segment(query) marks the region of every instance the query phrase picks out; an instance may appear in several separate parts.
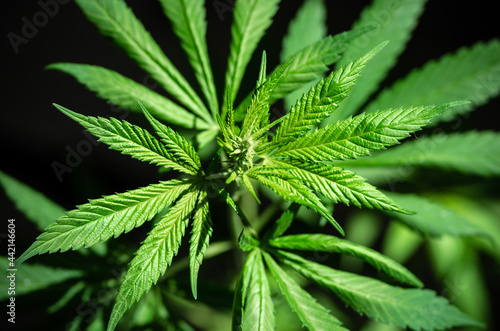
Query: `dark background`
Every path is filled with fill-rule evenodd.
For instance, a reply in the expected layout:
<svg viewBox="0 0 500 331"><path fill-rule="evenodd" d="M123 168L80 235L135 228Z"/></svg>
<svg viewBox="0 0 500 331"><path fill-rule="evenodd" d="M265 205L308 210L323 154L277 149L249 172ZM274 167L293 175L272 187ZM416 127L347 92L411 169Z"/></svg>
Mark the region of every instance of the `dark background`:
<svg viewBox="0 0 500 331"><path fill-rule="evenodd" d="M7 36L12 32L22 37L23 17L33 23L33 16L42 10L38 1L10 1L2 3L2 90L0 130L1 152L0 169L44 193L67 209L86 202L88 198L94 198L147 185L157 180L157 173L154 167L107 149L104 145L95 146L70 173L62 174L63 180L59 181L52 167L53 162L64 164L69 149L75 150L82 141L88 140L79 125L56 110L51 104L55 102L75 111L89 115L112 116L126 116L127 121L138 124L145 123L141 116L115 109L86 89L70 76L59 72L45 70L44 66L56 62L71 62L95 64L107 67L154 88L144 72L118 48L98 32L72 1L60 5L56 14L50 18L15 52ZM468 45L500 36L496 1L463 2L448 0L430 0L407 48L386 80L386 85L426 62ZM171 60L199 91L188 62L157 0L127 1ZM213 5L215 1L207 0L208 46L217 86L222 86L229 48L232 13L227 10L221 20ZM288 1L284 0L272 26L258 47L255 55L266 49L268 56L268 66L272 69L278 62L279 52L276 48L301 1ZM328 5L328 33L333 34L348 30L367 1L326 1ZM0 191L1 225L9 218L15 218L18 229L17 250L22 253L33 241L39 232L15 209ZM497 114L499 103L498 97L487 107L480 107L468 118L462 129L478 128L498 130ZM259 55L249 63L252 73L258 71ZM241 88L248 92L257 77L247 76L250 84Z"/></svg>

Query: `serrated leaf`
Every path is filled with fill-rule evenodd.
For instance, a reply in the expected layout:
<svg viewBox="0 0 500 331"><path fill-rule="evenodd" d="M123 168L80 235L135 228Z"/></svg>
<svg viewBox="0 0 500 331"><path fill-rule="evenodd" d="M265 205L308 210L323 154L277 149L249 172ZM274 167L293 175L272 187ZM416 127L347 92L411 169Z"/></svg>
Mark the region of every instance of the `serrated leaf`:
<svg viewBox="0 0 500 331"><path fill-rule="evenodd" d="M268 187L285 200L294 202L308 207L327 219L343 236L344 232L339 224L334 219L331 214L322 203L318 197L306 186L299 181L290 178L286 171L282 169L262 167L255 167L247 173L249 177L256 179L264 185Z"/></svg>
<svg viewBox="0 0 500 331"><path fill-rule="evenodd" d="M274 247L282 249L315 251L337 253L342 253L358 257L394 279L407 284L418 287L422 287L423 283L412 273L402 265L374 250L364 246L358 245L349 241L332 236L323 234L299 234L280 237L271 240L270 244Z"/></svg>
<svg viewBox="0 0 500 331"><path fill-rule="evenodd" d="M298 10L295 16L289 23L286 35L283 37L282 46L280 57L281 62L284 62L291 57L304 48L312 44L325 38L327 32L326 19L326 8L323 0L308 0L303 2L302 6ZM309 90L312 85L312 81L306 84L299 89L294 91L290 94L287 94L285 98L285 108L289 109L301 95ZM326 71L328 66L323 63L329 61L325 59L318 67L311 66L308 72L313 76L312 80ZM276 90L272 94L278 94ZM316 56L320 56L317 52Z"/></svg>
<svg viewBox="0 0 500 331"><path fill-rule="evenodd" d="M389 71L393 67L403 50L413 31L424 8L426 0L403 0L395 3L390 0L376 0L363 10L358 21L352 27L356 28L367 26L374 26L375 28L363 36L358 43L349 45L338 64L342 65L362 55L380 43L388 40L390 42L378 56L366 66L363 75L357 82L355 87L350 91L349 96L336 113L327 121L331 123L355 114L372 93L376 90Z"/></svg>
<svg viewBox="0 0 500 331"><path fill-rule="evenodd" d="M239 136L243 138L253 135L259 137L262 133L264 127L266 133L269 129L267 127L269 123L269 99L273 90L281 78L293 59L291 59L283 64L278 68L266 79L264 83L257 88L248 108L243 122Z"/></svg>
<svg viewBox="0 0 500 331"><path fill-rule="evenodd" d="M342 54L351 42L370 31L371 27L364 27L340 33L333 36L328 36L302 49L295 54L294 59L284 76L275 89L271 97L271 103L285 96L285 101L289 99L290 93L297 101L301 95L307 93L312 86L310 83L322 76L329 70L329 66L339 60ZM295 102L285 103L292 107Z"/></svg>
<svg viewBox="0 0 500 331"><path fill-rule="evenodd" d="M290 207L286 209L276 221L273 225L265 234L262 240L264 243L271 239L281 236L290 226L300 207L300 204L292 203Z"/></svg>
<svg viewBox="0 0 500 331"><path fill-rule="evenodd" d="M161 0L164 11L172 23L174 31L181 41L181 44L188 56L189 61L195 73L195 75L206 98L213 115L217 114L219 110L217 95L206 43L206 21L205 0Z"/></svg>
<svg viewBox="0 0 500 331"><path fill-rule="evenodd" d="M8 198L15 204L16 208L20 211L38 227L38 229L43 230L57 218L65 214L65 209L51 200L41 193L12 177L0 171L0 184L3 188Z"/></svg>
<svg viewBox="0 0 500 331"><path fill-rule="evenodd" d="M433 123L439 120L450 120L458 114L462 114L476 107L486 103L489 99L499 94L500 90L500 41L495 39L487 43L477 43L471 47L463 47L456 52L448 54L435 61L430 61L421 68L414 70L409 74L381 92L378 97L365 108L366 112L397 106L422 105L436 104L448 102L455 100L470 100L472 103L442 114Z"/></svg>
<svg viewBox="0 0 500 331"><path fill-rule="evenodd" d="M253 265L248 276L246 294L244 299L243 316L241 327L242 331L258 330L265 331L275 329L274 307L264 265L261 254L257 250L253 264Z"/></svg>
<svg viewBox="0 0 500 331"><path fill-rule="evenodd" d="M231 34L232 38L230 46L230 53L225 81L225 86L231 86L232 93L230 101L234 101L239 90L243 76L249 61L260 40L271 23L272 19L278 8L279 0L249 0L245 1L239 0L235 2L233 22L231 28Z"/></svg>
<svg viewBox="0 0 500 331"><path fill-rule="evenodd" d="M312 331L318 330L319 331L330 330L334 331L339 330L348 330L341 326L342 323L332 315L308 293L299 286L274 260L268 253L263 253L263 256L270 271L275 281L290 307L297 315L305 327Z"/></svg>
<svg viewBox="0 0 500 331"><path fill-rule="evenodd" d="M138 19L124 1L108 0L76 0L77 4L81 9L90 21L94 23L103 34L112 38L117 45L119 46L147 72L168 92L172 95L189 109L199 116L205 119L208 123L212 122L210 114L203 103L186 80L174 66Z"/></svg>
<svg viewBox="0 0 500 331"><path fill-rule="evenodd" d="M85 116L74 112L64 107L55 104L54 106L66 115L80 124L101 141L110 146L110 148L119 151L123 154L129 155L139 160L167 168L171 168L188 174L197 175L197 170L185 165L183 160L177 158L176 155L167 150L159 141L145 130L126 121L120 121L115 118L107 119L100 117Z"/></svg>
<svg viewBox="0 0 500 331"><path fill-rule="evenodd" d="M424 234L438 236L444 235L459 236L477 236L477 235L489 237L489 234L485 230L461 216L451 209L438 202L425 197L412 194L400 194L392 192L385 193L406 208L412 208L417 214L411 215L390 214L410 227Z"/></svg>
<svg viewBox="0 0 500 331"><path fill-rule="evenodd" d="M114 105L137 112L141 111L137 101L143 102L153 115L169 123L189 128L206 129L210 127L208 123L204 120L194 115L170 100L143 85L116 72L99 66L85 64L67 63L53 63L46 68L62 71L73 76L82 84L102 98Z"/></svg>
<svg viewBox="0 0 500 331"><path fill-rule="evenodd" d="M273 160L273 163L286 170L290 178L297 179L316 192L321 194L334 202L340 201L347 205L353 204L359 208L364 207L408 213L408 211L402 208L395 202L382 193L375 187L365 182L365 180L354 173L339 167L326 164L301 162L283 159L283 161Z"/></svg>
<svg viewBox="0 0 500 331"><path fill-rule="evenodd" d="M84 274L82 270L72 270L60 268L55 268L43 265L35 264L28 264L18 265L21 263L16 259L16 267L12 267L7 257L0 256L0 266L3 271L3 275L0 279L0 285L3 291L0 291L0 300L3 300L13 296L9 294L12 290L8 290L11 286L10 284L13 278L8 276L13 276L15 280L15 287L13 288L16 297L49 287L53 285L61 283L69 279L80 277ZM14 269L14 271L9 271L9 269Z"/></svg>
<svg viewBox="0 0 500 331"><path fill-rule="evenodd" d="M363 158L353 161L347 161L346 166L365 167L386 167L390 166L405 167L434 167L443 169L448 171L453 170L468 174L483 176L489 176L500 175L500 133L488 131L477 132L472 131L470 132L465 132L446 134L442 134L431 136L426 136L407 142L402 145L375 154L367 158Z"/></svg>
<svg viewBox="0 0 500 331"><path fill-rule="evenodd" d="M449 303L445 298L436 296L436 293L430 290L418 289L406 289L390 285L371 278L337 270L305 259L297 255L288 252L280 251L278 256L283 263L291 267L306 277L333 292L354 309L372 319L404 328L406 327L417 330L426 330L445 329L457 326L483 326L482 324L474 320Z"/></svg>
<svg viewBox="0 0 500 331"><path fill-rule="evenodd" d="M174 158L186 168L191 170L195 174L203 174L203 170L201 168L201 161L193 146L182 136L169 127L166 126L154 118L141 103L140 106L143 112L170 153L173 154Z"/></svg>
<svg viewBox="0 0 500 331"><path fill-rule="evenodd" d="M213 231L211 218L208 201L207 200L207 195L206 191L201 191L198 198L197 207L196 211L193 217L191 236L190 243L191 243L189 255L190 263L190 276L192 292L195 299L197 299L197 282L199 270L201 265Z"/></svg>
<svg viewBox="0 0 500 331"><path fill-rule="evenodd" d="M37 254L50 253L58 251L76 250L82 247L89 247L97 243L127 232L149 220L186 190L191 184L176 180L171 180L130 191L93 200L86 204L78 206L78 209L67 212L65 216L60 217L46 229L28 249L18 258L17 264Z"/></svg>
<svg viewBox="0 0 500 331"><path fill-rule="evenodd" d="M364 113L329 126L322 128L281 146L272 156L277 157L285 157L313 161L332 161L355 158L361 156L369 155L371 151L381 150L389 146L397 144L399 140L408 137L410 133L418 130L439 114L450 107L463 105L464 101L436 106L406 107L381 111L369 114Z"/></svg>
<svg viewBox="0 0 500 331"><path fill-rule="evenodd" d="M249 287L250 279L251 275L254 273L253 269L256 268L256 263L257 255L260 254L258 250L253 250L249 252L239 277L234 294L234 297L232 311L232 330L237 331L241 330L241 325L243 321L245 303Z"/></svg>
<svg viewBox="0 0 500 331"><path fill-rule="evenodd" d="M167 268L171 263L173 258L177 253L193 210L195 207L199 194L199 190L194 190L187 193L169 209L168 213L161 219L149 233L139 249L130 263L129 268L122 283L112 311L107 330L113 331L123 315L135 302L139 300L144 293L148 292L151 286L157 282L160 276L164 274Z"/></svg>
<svg viewBox="0 0 500 331"><path fill-rule="evenodd" d="M385 44L381 44L366 55L332 73L326 78L322 80L317 84L295 104L279 127L272 141L277 144L293 140L302 135L317 125L336 109L341 101L345 98L346 94L353 86L367 62L385 46Z"/></svg>

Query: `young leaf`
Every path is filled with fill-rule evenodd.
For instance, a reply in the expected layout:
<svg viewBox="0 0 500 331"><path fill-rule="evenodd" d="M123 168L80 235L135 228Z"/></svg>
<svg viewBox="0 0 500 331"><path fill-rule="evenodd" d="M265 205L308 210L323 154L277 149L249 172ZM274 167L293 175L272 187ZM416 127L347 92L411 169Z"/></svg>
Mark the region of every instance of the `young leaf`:
<svg viewBox="0 0 500 331"><path fill-rule="evenodd" d="M312 128L317 125L337 108L339 104L345 97L347 93L353 86L367 62L385 46L385 44L381 44L366 55L332 73L326 78L322 80L317 84L295 104L279 127L274 137L273 142L280 143L296 139L297 136L301 136Z"/></svg>
<svg viewBox="0 0 500 331"><path fill-rule="evenodd" d="M17 264L37 254L50 253L58 251L76 250L82 247L89 247L97 243L127 232L149 220L165 207L172 202L191 185L178 180L171 180L130 191L93 200L86 204L78 206L78 209L67 212L65 216L60 217L46 229L28 249L18 258Z"/></svg>
<svg viewBox="0 0 500 331"><path fill-rule="evenodd" d="M298 250L304 250L347 254L358 257L394 279L407 284L418 287L424 286L421 281L405 267L372 249L333 236L321 234L299 234L297 235L290 235L273 239L269 243L274 247L283 249Z"/></svg>
<svg viewBox="0 0 500 331"><path fill-rule="evenodd" d="M348 330L341 326L342 323L332 315L308 293L299 286L274 260L269 254L264 252L263 256L270 271L275 281L290 307L297 315L305 327L306 327L311 331L316 331L330 330L335 331Z"/></svg>
<svg viewBox="0 0 500 331"><path fill-rule="evenodd" d="M284 157L314 161L332 161L355 158L360 156L369 155L371 151L379 150L397 144L399 140L407 137L411 133L418 130L443 111L451 107L461 105L465 102L457 102L437 106L415 107L408 107L386 110L368 114L363 113L353 118L349 118L333 125L322 128L281 146L273 155L273 157Z"/></svg>
<svg viewBox="0 0 500 331"><path fill-rule="evenodd" d="M290 207L286 209L269 230L265 234L262 241L266 242L271 239L281 236L290 226L300 207L300 204L292 203Z"/></svg>
<svg viewBox="0 0 500 331"><path fill-rule="evenodd" d="M203 174L203 170L201 168L201 161L193 146L183 137L172 129L166 126L154 118L141 103L140 106L143 112L170 153L173 154L174 158L186 168L192 171L192 173L199 173Z"/></svg>
<svg viewBox="0 0 500 331"><path fill-rule="evenodd" d="M478 132L473 131L469 132L463 132L430 136L426 136L407 142L401 146L397 146L386 151L382 151L369 157L351 161L346 161L345 166L366 167L384 167L391 166L404 167L419 166L440 168L446 170L455 170L466 174L470 174L482 176L488 176L500 175L500 134L496 132L486 131Z"/></svg>
<svg viewBox="0 0 500 331"><path fill-rule="evenodd" d="M47 66L47 69L55 69L69 74L73 76L90 90L97 93L98 96L117 106L137 112L141 111L137 101L141 101L151 111L153 115L167 122L188 128L207 129L211 126L204 120L194 115L167 98L144 86L114 71L98 66L85 64L65 63L56 63Z"/></svg>
<svg viewBox="0 0 500 331"><path fill-rule="evenodd" d="M455 53L448 54L436 61L431 61L421 68L413 70L410 74L382 92L364 111L368 112L398 106L421 105L438 104L458 100L470 100L472 103L442 114L435 120L451 120L455 115L463 113L483 104L500 93L500 40L493 40L487 43L478 43L469 48L465 47L460 49Z"/></svg>
<svg viewBox="0 0 500 331"><path fill-rule="evenodd" d="M192 190L184 195L152 229L130 263L129 268L121 286L113 308L107 329L109 331L113 331L123 315L135 302L139 300L144 293L148 292L151 286L157 282L160 276L164 274L168 266L170 265L180 246L182 238L199 195L199 190Z"/></svg>
<svg viewBox="0 0 500 331"><path fill-rule="evenodd" d="M125 50L135 61L170 93L189 109L199 116L203 118L209 123L213 122L210 115L205 106L189 84L171 62L164 54L161 49L124 1L108 0L76 0L77 5L80 7L89 20L93 22L103 34L112 38L116 44Z"/></svg>
<svg viewBox="0 0 500 331"><path fill-rule="evenodd" d="M197 298L197 285L198 273L201 265L213 231L208 201L207 200L207 195L206 191L201 191L198 198L197 207L196 211L193 217L191 236L190 243L191 243L189 255L190 263L190 276L192 292L195 299Z"/></svg>
<svg viewBox="0 0 500 331"><path fill-rule="evenodd" d="M359 43L350 45L339 62L342 65L361 56L374 47L384 41L390 41L389 45L365 68L363 75L357 82L346 101L342 104L339 110L327 122L333 123L340 119L344 119L355 114L368 98L376 89L396 62L397 58L402 52L416 25L425 5L426 0L403 0L395 3L390 0L374 0L370 6L364 9L358 21L354 24L353 29L365 26L376 26L373 30L363 36Z"/></svg>
<svg viewBox="0 0 500 331"><path fill-rule="evenodd" d="M253 264L248 277L244 303L243 317L241 325L241 331L251 331L249 330L264 331L275 329L274 307L264 265L261 254L257 250Z"/></svg>
<svg viewBox="0 0 500 331"><path fill-rule="evenodd" d="M61 106L55 104L55 107L66 115L79 123L102 142L110 146L110 148L131 156L139 160L167 168L171 168L192 175L196 175L199 169L194 168L186 165L184 161L168 150L154 137L145 130L137 126L131 124L125 121L120 121L114 118L107 119L100 117L85 116L74 112Z"/></svg>
<svg viewBox="0 0 500 331"><path fill-rule="evenodd" d="M308 207L327 219L343 236L344 232L339 224L334 219L331 214L322 203L320 200L309 188L299 181L290 178L285 169L270 168L262 167L255 167L248 172L248 176L257 180L272 190L287 201L291 201Z"/></svg>
<svg viewBox="0 0 500 331"><path fill-rule="evenodd" d="M424 234L438 236L444 235L459 236L477 236L477 235L489 237L489 234L482 228L471 222L467 219L458 214L453 210L436 201L420 196L412 194L399 194L392 192L385 193L406 208L410 208L418 213L411 215L390 214L410 227Z"/></svg>
<svg viewBox="0 0 500 331"><path fill-rule="evenodd" d="M239 90L242 79L248 63L258 43L271 23L272 19L278 8L279 0L239 0L235 2L234 13L234 19L231 28L231 34L232 38L230 46L230 55L228 61L228 67L226 73L225 86L231 86L232 93L230 101L234 101Z"/></svg>
<svg viewBox="0 0 500 331"><path fill-rule="evenodd" d="M290 21L287 32L282 41L282 49L280 55L281 62L284 62L291 57L304 48L312 44L325 38L327 32L326 19L326 8L323 0L306 0L298 10L295 17ZM307 92L313 86L311 81L304 85L299 89L285 96L285 108L289 109L302 94ZM324 59L323 63L315 67L313 65L307 73L314 77L311 80L316 78L314 74L322 75L327 69L327 65L324 65L324 61L328 59ZM275 90L274 94L279 92ZM319 54L315 54L317 57Z"/></svg>
<svg viewBox="0 0 500 331"><path fill-rule="evenodd" d="M297 255L279 250L277 255L283 263L291 267L309 279L332 291L351 307L361 313L373 319L384 323L393 324L402 328L409 328L417 330L426 330L445 329L457 326L473 326L482 327L483 325L463 313L455 307L449 304L445 298L436 296L434 291L419 289L406 289L389 285L375 279L333 269L305 259Z"/></svg>
<svg viewBox="0 0 500 331"><path fill-rule="evenodd" d="M0 186L2 186L7 196L15 205L18 210L25 214L27 218L34 222L40 230L44 230L49 225L54 222L55 219L65 214L65 209L46 197L46 196L12 177L0 171Z"/></svg>
<svg viewBox="0 0 500 331"><path fill-rule="evenodd" d="M283 159L283 162L273 160L273 163L282 168L286 169L290 178L297 179L316 192L321 194L335 202L340 201L348 206L351 203L359 208L364 207L408 213L408 211L402 208L372 185L366 183L364 179L352 172L339 167L326 164L297 162L297 161Z"/></svg>
<svg viewBox="0 0 500 331"><path fill-rule="evenodd" d="M59 268L55 268L43 265L24 264L22 267L18 267L14 273L16 282L15 291L16 297L49 287L53 285L61 283L69 279L80 277L84 274L81 270L71 270ZM9 269L15 269L10 264L8 258L4 256L0 256L0 266L4 271L4 275L0 279L0 285L4 290L0 292L0 300L7 299L12 296L8 294L11 280L9 277ZM16 261L16 265L21 262Z"/></svg>
<svg viewBox="0 0 500 331"><path fill-rule="evenodd" d="M161 0L164 11L172 23L174 31L181 41L181 44L188 56L189 61L194 70L196 77L207 100L213 116L218 113L219 109L217 95L207 49L206 39L205 0Z"/></svg>

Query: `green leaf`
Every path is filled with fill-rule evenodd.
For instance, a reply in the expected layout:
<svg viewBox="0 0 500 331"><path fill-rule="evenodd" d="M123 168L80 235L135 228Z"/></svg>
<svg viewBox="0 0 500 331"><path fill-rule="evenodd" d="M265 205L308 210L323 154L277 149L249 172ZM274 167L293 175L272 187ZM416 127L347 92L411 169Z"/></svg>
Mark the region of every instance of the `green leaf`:
<svg viewBox="0 0 500 331"><path fill-rule="evenodd" d="M75 0L78 5L90 21L94 23L103 34L113 39L115 43L119 46L161 85L167 91L194 113L203 118L209 123L213 122L210 115L205 106L189 84L171 62L164 54L161 49L124 1L108 0Z"/></svg>
<svg viewBox="0 0 500 331"><path fill-rule="evenodd" d="M251 250L248 255L239 277L236 288L234 293L234 297L232 311L232 331L240 331L243 320L245 304L249 288L250 278L253 273L254 275L254 269L256 268L257 262L256 264L257 257L261 253L257 250Z"/></svg>
<svg viewBox="0 0 500 331"><path fill-rule="evenodd" d="M345 98L346 94L353 86L367 62L385 46L385 44L381 44L366 55L332 73L326 78L322 80L317 84L295 104L279 127L272 141L277 144L293 140L302 135L317 125L336 109L341 101Z"/></svg>
<svg viewBox="0 0 500 331"><path fill-rule="evenodd" d="M23 254L17 261L17 264L37 254L50 253L58 251L76 250L82 247L89 247L97 243L127 232L149 220L165 207L172 202L191 185L178 180L171 180L130 191L93 200L86 204L77 207L79 208L68 212L63 216L58 218L56 222L51 224Z"/></svg>
<svg viewBox="0 0 500 331"><path fill-rule="evenodd" d="M115 118L106 119L101 117L84 116L61 106L54 104L60 111L80 124L101 141L110 146L110 148L119 151L123 154L129 155L139 160L167 168L171 168L192 175L196 175L197 171L185 165L185 163L175 155L175 149L173 154L155 138L145 130L137 126L131 124L125 121L120 121Z"/></svg>
<svg viewBox="0 0 500 331"><path fill-rule="evenodd" d="M319 331L330 330L334 331L339 330L348 330L341 326L341 322L329 313L329 311L320 304L308 293L299 286L274 260L268 253L263 253L264 258L269 269L277 285L291 308L297 315L305 327L312 331L318 330Z"/></svg>
<svg viewBox="0 0 500 331"><path fill-rule="evenodd" d="M196 211L193 217L191 236L190 243L191 243L189 255L190 263L190 276L192 292L195 299L197 299L197 282L199 270L201 265L213 231L208 201L207 200L207 195L206 191L201 191L198 198L197 207Z"/></svg>
<svg viewBox="0 0 500 331"><path fill-rule="evenodd" d="M242 331L259 330L265 331L275 329L274 307L264 265L261 254L257 250L255 254L255 258L247 280L247 287L245 293L242 323L241 328Z"/></svg>
<svg viewBox="0 0 500 331"><path fill-rule="evenodd" d="M477 132L472 131L470 132L465 132L446 134L442 134L431 136L426 136L407 142L402 145L373 155L367 158L346 162L347 168L351 165L357 167L385 167L389 166L406 167L417 167L419 166L440 168L448 171L453 170L468 174L483 176L491 176L500 175L500 133L488 131Z"/></svg>
<svg viewBox="0 0 500 331"><path fill-rule="evenodd" d="M391 259L374 250L364 246L358 245L347 240L340 239L333 236L322 234L299 234L297 235L290 235L273 239L269 243L274 247L283 249L316 251L336 253L342 253L358 257L394 279L407 284L422 288L423 284L416 276L403 266Z"/></svg>
<svg viewBox="0 0 500 331"><path fill-rule="evenodd" d="M477 236L477 235L489 237L489 234L482 228L463 217L451 209L436 201L420 196L412 194L399 194L391 192L387 192L386 194L404 207L418 212L414 215L390 214L410 227L424 234L438 236L444 235L459 236Z"/></svg>
<svg viewBox="0 0 500 331"><path fill-rule="evenodd" d="M230 55L228 61L228 67L226 73L225 86L231 86L231 101L234 101L239 90L243 76L249 61L259 42L265 32L272 22L272 19L278 8L279 0L237 0L235 4L233 22L231 28L231 34L232 38L230 46Z"/></svg>
<svg viewBox="0 0 500 331"><path fill-rule="evenodd" d="M204 120L192 114L165 97L137 82L122 75L117 72L98 66L85 64L65 63L56 63L47 66L47 69L54 69L64 72L73 76L90 90L96 93L100 97L117 106L137 112L141 111L137 101L144 103L149 110L157 117L167 122L188 128L207 129L211 126Z"/></svg>
<svg viewBox="0 0 500 331"><path fill-rule="evenodd" d="M55 303L51 305L47 308L47 313L52 314L67 306L70 301L79 293L83 291L86 287L87 286L85 282L83 281L77 281L79 282L73 284Z"/></svg>
<svg viewBox="0 0 500 331"><path fill-rule="evenodd" d="M270 229L266 232L262 241L266 242L271 239L281 236L290 226L293 220L298 212L300 205L293 202L290 207L286 209L276 221Z"/></svg>
<svg viewBox="0 0 500 331"><path fill-rule="evenodd" d="M311 209L327 219L343 236L344 232L339 224L334 219L331 214L322 203L320 200L309 188L299 181L292 179L290 179L286 169L273 168L269 167L255 167L247 173L249 177L256 179L264 185L268 187L285 200L294 202L305 206Z"/></svg>
<svg viewBox="0 0 500 331"><path fill-rule="evenodd" d="M169 209L168 213L160 220L150 232L146 238L130 263L129 268L121 286L113 308L107 329L109 331L114 330L118 322L126 311L147 292L158 280L160 276L164 274L168 266L170 266L173 258L177 253L193 210L195 208L199 194L199 190L194 190L187 193Z"/></svg>
<svg viewBox="0 0 500 331"><path fill-rule="evenodd" d="M359 208L364 207L408 213L408 211L402 208L395 202L386 196L375 187L365 182L365 180L354 173L339 167L325 164L300 162L284 159L285 163L273 160L274 164L287 170L288 178L298 179L305 185L320 194L335 202L340 201L347 205L353 204Z"/></svg>
<svg viewBox="0 0 500 331"><path fill-rule="evenodd" d="M172 23L174 31L181 41L181 44L188 56L189 61L194 70L196 77L207 100L213 115L217 114L219 110L217 95L206 43L206 21L205 0L161 0L164 11Z"/></svg>
<svg viewBox="0 0 500 331"><path fill-rule="evenodd" d="M312 86L314 86L313 82L322 76L329 70L329 66L336 62L341 56L349 44L372 29L369 26L348 31L332 36L328 36L308 46L297 52L294 56L294 60L282 79L278 84L271 97L271 103L285 96L285 101L290 100L292 96L295 102L286 102L287 110L304 94L308 92Z"/></svg>
<svg viewBox="0 0 500 331"><path fill-rule="evenodd" d="M417 330L426 330L445 329L457 326L473 326L482 327L482 324L472 319L450 304L445 298L436 296L434 291L419 289L406 289L389 285L375 279L333 269L305 259L297 255L279 250L278 255L281 261L306 277L333 292L352 308L374 320L389 324L393 324L402 328L406 327Z"/></svg>
<svg viewBox="0 0 500 331"><path fill-rule="evenodd" d="M0 265L3 274L0 278L0 285L3 290L0 293L0 301L13 296L8 294L11 280L14 279L8 276L14 275L15 283L15 295L16 297L49 287L53 285L61 283L73 278L81 277L84 273L79 270L73 270L58 268L35 264L23 264L21 267L19 260L16 260L16 267L11 267L10 262L7 257L0 256ZM15 271L9 271L9 269L13 269Z"/></svg>
<svg viewBox="0 0 500 331"><path fill-rule="evenodd" d="M269 126L269 99L272 92L293 59L283 64L270 75L269 76L262 85L257 88L248 108L243 122L239 136L245 138L253 134L255 136L259 137L260 135L269 131L268 124Z"/></svg>
<svg viewBox="0 0 500 331"><path fill-rule="evenodd" d="M406 107L386 110L368 114L364 113L329 126L322 128L281 146L278 150L274 152L273 157L285 157L313 161L332 161L355 158L361 156L369 155L371 151L381 150L389 146L397 144L399 140L408 137L410 133L418 130L439 114L450 107L463 105L464 101L436 106Z"/></svg>
<svg viewBox="0 0 500 331"><path fill-rule="evenodd" d="M306 0L298 10L295 17L290 21L287 32L283 39L280 57L281 63L285 61L307 46L312 44L325 38L327 32L326 19L326 8L323 0ZM313 86L311 81L309 84L303 85L300 89L285 97L285 108L289 109L302 94L307 92ZM318 66L311 66L309 72L313 77L312 79L316 78L315 74L322 75L327 69L328 64L324 64L330 59L323 59ZM324 55L319 52L313 55L318 56ZM279 92L275 90L273 94Z"/></svg>
<svg viewBox="0 0 500 331"><path fill-rule="evenodd" d="M4 189L7 196L15 205L18 210L25 214L27 218L34 222L38 228L38 229L43 230L57 218L65 214L65 209L46 197L46 196L12 177L0 171L0 184Z"/></svg>
<svg viewBox="0 0 500 331"><path fill-rule="evenodd" d="M154 118L141 103L140 106L143 112L168 150L173 156L178 163L182 163L184 168L191 170L190 174L203 174L203 170L201 168L201 161L193 146L182 136L170 128L166 126Z"/></svg>
<svg viewBox="0 0 500 331"><path fill-rule="evenodd" d="M374 0L371 5L363 10L358 21L352 27L356 28L367 26L374 26L375 28L361 38L354 44L350 44L339 63L340 66L361 56L374 47L384 41L391 41L388 45L365 69L361 78L357 81L356 85L349 94L349 96L336 113L327 122L332 123L339 119L343 119L355 114L379 85L396 62L398 57L402 52L413 31L424 8L426 0L403 0L396 3L390 0Z"/></svg>
<svg viewBox="0 0 500 331"><path fill-rule="evenodd" d="M454 53L448 54L437 60L429 62L419 69L415 69L411 73L380 93L378 97L365 108L366 112L398 106L439 104L457 100L469 100L473 103L442 114L437 120L450 120L458 114L462 114L474 108L483 104L500 93L500 40L493 40L487 43L478 43L470 47L463 47Z"/></svg>

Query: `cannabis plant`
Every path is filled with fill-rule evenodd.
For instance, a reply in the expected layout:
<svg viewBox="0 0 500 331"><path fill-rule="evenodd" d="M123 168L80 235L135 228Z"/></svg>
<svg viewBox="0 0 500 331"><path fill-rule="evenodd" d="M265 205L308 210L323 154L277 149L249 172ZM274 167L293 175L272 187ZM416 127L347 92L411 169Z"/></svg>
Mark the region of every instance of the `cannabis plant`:
<svg viewBox="0 0 500 331"><path fill-rule="evenodd" d="M278 10L279 0L238 0L234 3L230 50L223 86L215 84L206 38L205 3L201 0L159 0L187 56L199 86L201 96L171 62L124 1L110 0L75 0L87 18L122 49L169 94L164 96L110 69L88 64L57 63L47 66L74 76L79 82L113 105L136 111L150 123L145 128L121 119L87 116L56 104L56 108L114 150L159 167L158 183L95 199L66 212L28 187L1 172L0 180L8 195L24 211L36 209L34 219L44 225L56 218L16 261L20 272L42 273L52 267L22 263L41 254L79 250L83 262L90 256L121 256L116 265L123 263L124 254L112 253L103 243L141 226L151 229L129 262L123 278L94 282L85 278L86 269L58 270L46 279L47 284L81 277L50 310L55 312L79 294L88 300L98 288L119 285L119 292L102 301L97 321L107 320L107 329L141 327L194 330L193 316L176 314L176 306L190 307L192 299L213 304L215 295L198 295L211 290L208 282L203 282L204 260L232 250L235 256L222 264L233 276L218 275L227 285L224 293L232 293L229 305L233 330L287 330L293 327L283 317L293 312L308 330L345 330L355 326L332 297L373 320L415 330L435 330L459 326L480 327L485 326L424 286L423 282L405 266L374 249L349 240L350 219L339 205L378 210L425 236L487 237L498 242L498 222L477 221L458 209L450 191L434 192L414 173L400 169L434 169L477 176L498 176L500 172L499 133L491 132L428 133L418 139L404 140L420 130L461 116L499 94L500 43L496 40L466 48L423 66L375 96L375 92L404 47L426 2L422 0L393 1L377 0L365 9L351 30L332 36L325 36L325 7L321 0L306 0L291 22L280 54L281 64L269 70L267 55L277 49L254 52ZM352 256L372 266L380 274L345 271L337 256ZM495 77L488 89L477 94L479 78L487 74ZM498 257L486 239L479 239L469 246L485 250ZM184 267L189 267L189 295L179 274ZM401 228L392 242L400 242L400 251L408 251ZM253 91L240 90L244 76L252 79ZM373 19L382 11L390 16L383 25ZM260 68L247 67L253 55L260 57ZM406 181L403 193L396 193L394 183ZM90 330L103 328L98 322L91 322ZM72 328L84 323L81 314ZM219 233L226 238L209 243ZM317 287L330 291L328 298ZM291 308L283 314L283 303ZM285 113L275 110L284 105Z"/></svg>

